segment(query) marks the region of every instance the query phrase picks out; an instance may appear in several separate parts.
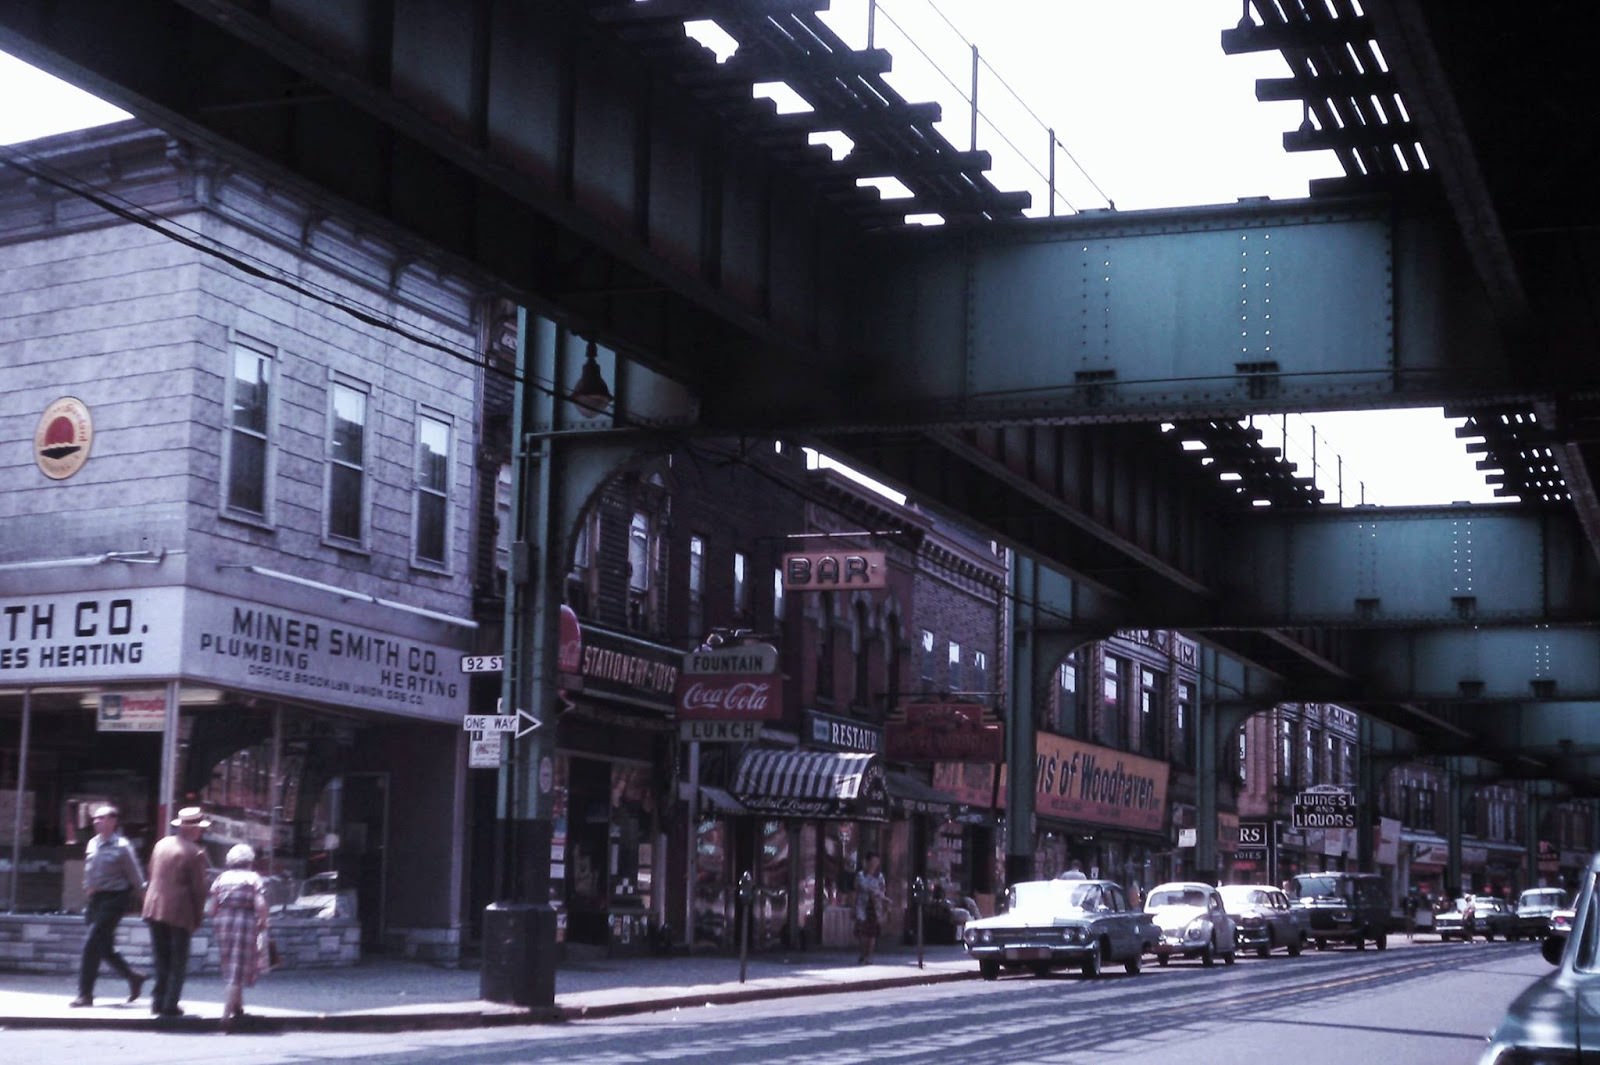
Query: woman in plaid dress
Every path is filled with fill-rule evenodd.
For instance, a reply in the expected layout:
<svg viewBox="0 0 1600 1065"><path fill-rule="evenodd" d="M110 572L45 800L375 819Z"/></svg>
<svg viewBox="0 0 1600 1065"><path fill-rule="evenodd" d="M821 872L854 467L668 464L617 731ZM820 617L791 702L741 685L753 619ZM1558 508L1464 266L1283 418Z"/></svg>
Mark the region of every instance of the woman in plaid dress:
<svg viewBox="0 0 1600 1065"><path fill-rule="evenodd" d="M208 908L213 920L213 933L219 948L221 973L227 985L222 1019L225 1024L242 1015L242 989L254 985L260 967L259 940L267 926L269 913L264 880L254 870L255 852L247 844L237 844L226 855L226 869L217 876L209 891Z"/></svg>

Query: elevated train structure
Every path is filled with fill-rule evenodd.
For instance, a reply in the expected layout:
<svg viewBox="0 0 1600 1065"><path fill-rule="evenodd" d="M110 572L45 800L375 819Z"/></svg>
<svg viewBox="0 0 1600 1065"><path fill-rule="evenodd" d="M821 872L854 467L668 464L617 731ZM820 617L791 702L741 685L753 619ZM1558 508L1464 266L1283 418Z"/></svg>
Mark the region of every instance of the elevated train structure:
<svg viewBox="0 0 1600 1065"><path fill-rule="evenodd" d="M1299 200L1026 219L1027 197L993 185L985 152L957 150L936 130L937 106L905 100L883 78L892 56L848 47L818 16L828 0L552 0L539 4L446 0L10 0L0 11L0 47L80 84L165 129L265 161L294 181L492 275L548 326L535 346L544 380L573 380L587 340L615 353L616 425L695 433L777 433L812 444L979 527L1019 552L1015 713L1071 647L1123 627L1177 627L1205 641L1207 703L1241 715L1280 700L1337 701L1369 716L1379 752L1471 758L1479 775L1537 781L1549 796L1600 796L1600 505L1592 469L1600 436L1594 88L1578 4L1558 1L1526 11L1475 0L1249 0L1238 26L1218 28L1225 51L1280 51L1292 74L1258 83L1260 100L1302 100L1305 119L1284 148L1334 150L1345 171ZM1336 508L1241 419L1284 412L1428 405L1464 418L1504 506ZM689 19L715 19L741 46L725 64L683 32ZM783 80L815 108L784 115L749 90ZM620 453L598 446L569 453L595 478ZM897 177L913 197L883 200L861 177ZM841 160L808 138L842 130L856 147ZM940 214L942 227L906 226L908 214ZM554 547L571 513L549 516Z"/></svg>

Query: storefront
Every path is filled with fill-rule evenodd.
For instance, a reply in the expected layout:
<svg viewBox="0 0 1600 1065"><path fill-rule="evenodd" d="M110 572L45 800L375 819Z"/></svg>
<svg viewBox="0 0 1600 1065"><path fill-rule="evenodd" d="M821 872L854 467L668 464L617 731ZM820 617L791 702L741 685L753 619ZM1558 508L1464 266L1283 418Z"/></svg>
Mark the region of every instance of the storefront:
<svg viewBox="0 0 1600 1065"><path fill-rule="evenodd" d="M214 867L233 843L252 844L271 879L272 902L292 907L305 884L339 900L326 912L359 922L361 947L448 959L460 951L455 914L459 876L416 879L404 871L420 867L453 869L460 810L460 722L467 692L457 666L469 623L369 601L358 606L329 595L296 597L323 609L240 598L190 587L152 587L5 597L0 603L0 748L4 748L6 894L17 912L80 909L78 874L92 806L107 801L122 809L122 828L146 858L177 806L199 803L213 822L204 839ZM390 786L403 773L406 805L393 807Z"/></svg>
<svg viewBox="0 0 1600 1065"><path fill-rule="evenodd" d="M852 882L865 852L879 852L892 899L899 900L898 882L907 866L905 833L889 825L890 800L880 756L862 752L750 748L738 758L729 790L746 812L719 850L720 862L713 862L710 848L702 838L701 890L696 902L696 928L722 934L700 942L726 947L737 944L736 884L741 873L750 870L756 889L752 941L757 946L852 943ZM731 826L715 820L719 835ZM894 932L886 921L885 937ZM891 914L895 930L899 915Z"/></svg>
<svg viewBox="0 0 1600 1065"><path fill-rule="evenodd" d="M585 623L577 675L564 694L569 703L557 718L552 799L551 901L557 907L559 931L567 943L604 947L612 954L651 950L656 931L666 924L667 844L661 812L669 799L676 739L672 713L682 654L677 650Z"/></svg>

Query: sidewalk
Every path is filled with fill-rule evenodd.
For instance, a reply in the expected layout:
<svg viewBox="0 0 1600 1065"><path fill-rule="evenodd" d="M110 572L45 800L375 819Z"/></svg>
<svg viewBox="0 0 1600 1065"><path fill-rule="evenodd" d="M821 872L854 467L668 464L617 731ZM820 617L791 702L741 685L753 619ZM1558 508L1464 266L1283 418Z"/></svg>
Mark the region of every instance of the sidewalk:
<svg viewBox="0 0 1600 1065"><path fill-rule="evenodd" d="M531 1009L480 1000L480 971L374 958L350 968L283 971L267 975L245 995L246 1020L239 1030L391 1031L521 1024L610 1017L682 1007L942 982L977 977L976 967L958 946L927 947L919 970L915 947L880 949L875 965L858 965L854 951L821 950L751 955L742 984L738 956L704 954L630 958L570 957L557 967L554 1009ZM97 987L96 1007L68 1008L76 987L76 976L0 972L0 1028L217 1029L224 987L215 976L197 975L186 980L183 1001L186 1017L160 1023L149 1014L149 996L125 1005L126 984L104 972Z"/></svg>

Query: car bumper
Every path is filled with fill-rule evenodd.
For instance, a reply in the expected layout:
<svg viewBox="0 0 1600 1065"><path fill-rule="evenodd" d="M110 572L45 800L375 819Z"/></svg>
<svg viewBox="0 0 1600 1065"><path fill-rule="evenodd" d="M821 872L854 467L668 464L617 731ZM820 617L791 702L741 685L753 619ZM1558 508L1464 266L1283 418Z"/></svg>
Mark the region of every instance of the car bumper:
<svg viewBox="0 0 1600 1065"><path fill-rule="evenodd" d="M1180 935L1162 935L1153 946L1153 953L1159 957L1168 956L1198 956L1206 950L1209 941L1188 939Z"/></svg>
<svg viewBox="0 0 1600 1065"><path fill-rule="evenodd" d="M1043 964L1054 966L1082 965L1096 949L1092 944L1074 944L1019 942L1000 945L966 945L967 952L973 959L995 961L1007 966L1023 966Z"/></svg>

